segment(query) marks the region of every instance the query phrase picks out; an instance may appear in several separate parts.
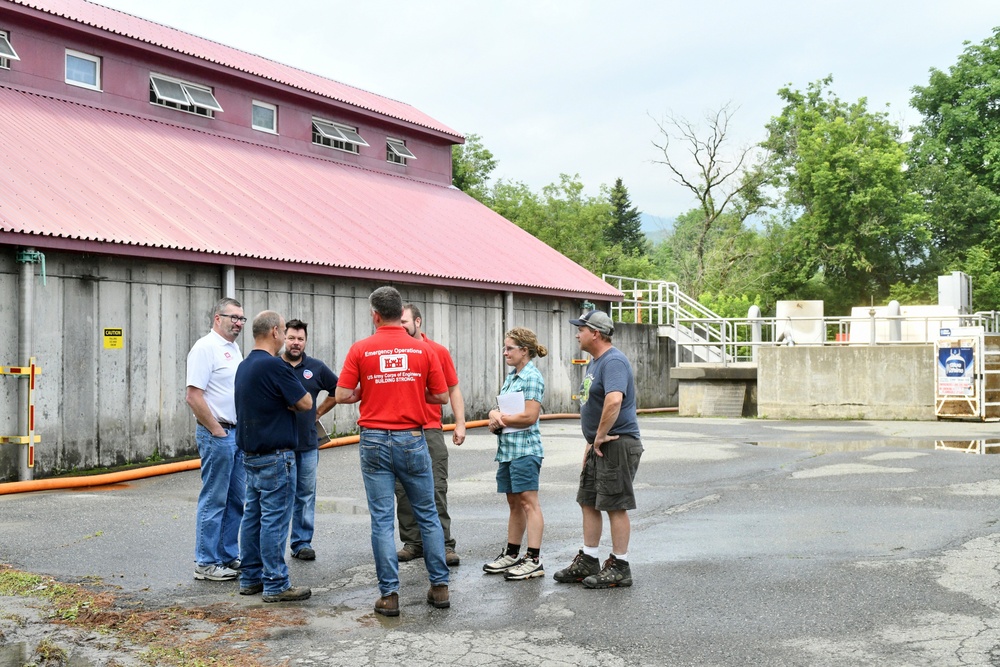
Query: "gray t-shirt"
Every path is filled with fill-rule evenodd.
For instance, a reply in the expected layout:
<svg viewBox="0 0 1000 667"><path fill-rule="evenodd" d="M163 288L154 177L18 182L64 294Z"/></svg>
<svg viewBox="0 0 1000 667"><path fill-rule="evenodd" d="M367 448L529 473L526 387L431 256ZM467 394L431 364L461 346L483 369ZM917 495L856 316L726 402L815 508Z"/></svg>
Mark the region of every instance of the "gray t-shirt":
<svg viewBox="0 0 1000 667"><path fill-rule="evenodd" d="M623 399L617 420L609 431L609 435L629 435L639 438L640 434L636 414L636 399L634 377L631 365L626 356L618 348L612 347L589 365L580 391L581 411L581 422L583 433L588 443L593 443L600 423L605 397L610 392L622 392Z"/></svg>

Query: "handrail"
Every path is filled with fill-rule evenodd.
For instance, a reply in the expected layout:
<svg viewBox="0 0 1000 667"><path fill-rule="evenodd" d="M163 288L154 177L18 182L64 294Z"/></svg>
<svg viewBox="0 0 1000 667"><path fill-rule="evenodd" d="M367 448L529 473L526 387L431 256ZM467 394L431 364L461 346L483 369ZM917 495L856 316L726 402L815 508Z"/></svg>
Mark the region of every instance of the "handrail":
<svg viewBox="0 0 1000 667"><path fill-rule="evenodd" d="M925 342L932 340L939 328L980 326L988 333L1000 332L1000 311L982 311L972 314L952 315L892 316L873 313L869 316L725 318L715 313L681 291L677 282L632 278L604 273L604 280L618 288L624 295L623 302L611 304L610 314L613 320L651 324L667 328L666 333L675 341L677 348L675 365L698 363L755 363L757 349L762 346L793 343L803 344L785 333L795 321L822 323L814 328L822 332L822 340L810 340L805 344L822 344L843 345Z"/></svg>

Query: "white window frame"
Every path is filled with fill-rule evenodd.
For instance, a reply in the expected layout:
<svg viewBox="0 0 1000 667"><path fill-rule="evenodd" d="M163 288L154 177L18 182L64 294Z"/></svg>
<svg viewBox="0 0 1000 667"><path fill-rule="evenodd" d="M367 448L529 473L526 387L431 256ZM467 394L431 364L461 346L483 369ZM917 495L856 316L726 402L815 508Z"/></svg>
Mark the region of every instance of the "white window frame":
<svg viewBox="0 0 1000 667"><path fill-rule="evenodd" d="M165 75L154 73L150 73L150 83L157 100L150 103L191 113L197 113L194 108L202 109L209 112L209 117L213 117L210 112L220 112L224 111L209 87L189 82ZM178 90L173 93L166 91L164 84L177 86ZM172 107L163 102L173 103L179 107Z"/></svg>
<svg viewBox="0 0 1000 667"><path fill-rule="evenodd" d="M102 65L100 57L70 49L66 49L64 61L64 66L65 82L70 85L86 88L92 90L101 91L102 79L101 65ZM73 57L79 60L88 61L94 64L95 84L80 81L69 78L69 58Z"/></svg>
<svg viewBox="0 0 1000 667"><path fill-rule="evenodd" d="M327 147L355 154L360 153L360 146L368 147L370 145L358 132L356 128L320 118L312 117L312 126L320 136L336 143L331 145L313 142Z"/></svg>
<svg viewBox="0 0 1000 667"><path fill-rule="evenodd" d="M20 58L9 41L9 33L0 29L0 68L9 69L11 60L20 60Z"/></svg>
<svg viewBox="0 0 1000 667"><path fill-rule="evenodd" d="M409 160L417 158L405 145L404 140L392 138L387 138L386 142L387 150L387 161L396 164L406 165Z"/></svg>
<svg viewBox="0 0 1000 667"><path fill-rule="evenodd" d="M272 104L252 99L251 124L253 129L274 134L278 134L277 128L278 120L278 107ZM271 127L257 125L254 120L254 107L270 110L273 115L273 126Z"/></svg>

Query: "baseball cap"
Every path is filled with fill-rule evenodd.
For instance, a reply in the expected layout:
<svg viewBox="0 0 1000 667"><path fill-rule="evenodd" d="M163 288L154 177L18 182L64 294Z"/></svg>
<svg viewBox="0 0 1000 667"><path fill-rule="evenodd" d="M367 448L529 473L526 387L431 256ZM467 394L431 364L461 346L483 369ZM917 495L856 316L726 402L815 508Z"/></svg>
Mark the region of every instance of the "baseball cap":
<svg viewBox="0 0 1000 667"><path fill-rule="evenodd" d="M608 336L614 335L614 327L613 322L609 316L602 311L597 310L593 310L587 312L578 319L574 319L569 321L573 326L585 326Z"/></svg>

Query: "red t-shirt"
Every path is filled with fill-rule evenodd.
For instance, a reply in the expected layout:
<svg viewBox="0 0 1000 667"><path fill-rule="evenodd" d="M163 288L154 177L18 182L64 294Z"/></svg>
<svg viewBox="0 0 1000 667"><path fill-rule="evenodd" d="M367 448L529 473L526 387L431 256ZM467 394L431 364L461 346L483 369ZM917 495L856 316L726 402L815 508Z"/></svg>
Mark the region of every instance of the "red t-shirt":
<svg viewBox="0 0 1000 667"><path fill-rule="evenodd" d="M435 353L440 363L444 376L445 382L448 388L456 386L459 382L452 358L448 349L444 346L428 338L425 334L421 333L423 341L429 345ZM424 425L424 428L431 429L442 429L442 405L426 403L427 409L427 421Z"/></svg>
<svg viewBox="0 0 1000 667"><path fill-rule="evenodd" d="M447 391L441 364L427 343L413 339L402 326L382 326L377 329L374 335L353 344L348 352L337 384L339 388L353 389L360 384L361 391L359 427L398 430L421 428L427 421L425 388L432 394L441 394Z"/></svg>

